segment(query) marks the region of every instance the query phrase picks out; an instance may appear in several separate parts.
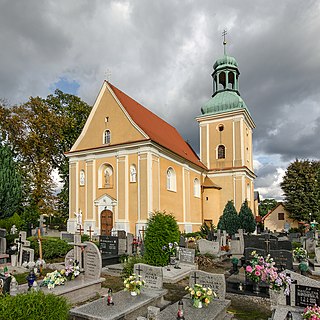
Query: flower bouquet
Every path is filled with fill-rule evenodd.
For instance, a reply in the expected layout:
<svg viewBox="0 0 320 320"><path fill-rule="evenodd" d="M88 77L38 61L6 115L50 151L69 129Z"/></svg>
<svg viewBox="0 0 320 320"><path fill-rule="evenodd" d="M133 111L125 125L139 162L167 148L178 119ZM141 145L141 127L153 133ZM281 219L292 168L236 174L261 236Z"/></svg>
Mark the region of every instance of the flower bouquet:
<svg viewBox="0 0 320 320"><path fill-rule="evenodd" d="M47 274L43 280L43 281L41 284L41 286L46 286L49 288L47 289L52 289L57 285L63 285L66 281L67 280L59 271L55 270L54 272L48 273Z"/></svg>
<svg viewBox="0 0 320 320"><path fill-rule="evenodd" d="M124 291L129 291L133 296L139 294L140 294L142 288L145 284L145 281L140 279L141 278L140 274L139 276L137 276L134 274L132 274L132 275L125 279L124 282Z"/></svg>
<svg viewBox="0 0 320 320"><path fill-rule="evenodd" d="M172 243L169 243L168 246L163 246L162 249L168 256L169 264L175 264L175 259L177 252L179 249L178 243L176 242Z"/></svg>
<svg viewBox="0 0 320 320"><path fill-rule="evenodd" d="M307 259L307 251L301 247L299 247L293 250L293 257L296 261L300 262L308 260Z"/></svg>
<svg viewBox="0 0 320 320"><path fill-rule="evenodd" d="M68 264L65 269L61 270L61 274L65 276L68 280L72 280L76 278L80 273L80 270L79 263L76 259L74 262L71 258L69 266Z"/></svg>
<svg viewBox="0 0 320 320"><path fill-rule="evenodd" d="M303 313L302 315L303 319L318 320L320 320L320 307L316 305L312 306L314 307L309 306L305 308Z"/></svg>
<svg viewBox="0 0 320 320"><path fill-rule="evenodd" d="M216 293L210 288L206 288L201 285L197 284L194 284L193 288L188 286L184 289L187 290L190 294L191 298L193 301L193 306L197 308L202 308L202 303L203 303L207 306L211 301L213 297L216 297Z"/></svg>

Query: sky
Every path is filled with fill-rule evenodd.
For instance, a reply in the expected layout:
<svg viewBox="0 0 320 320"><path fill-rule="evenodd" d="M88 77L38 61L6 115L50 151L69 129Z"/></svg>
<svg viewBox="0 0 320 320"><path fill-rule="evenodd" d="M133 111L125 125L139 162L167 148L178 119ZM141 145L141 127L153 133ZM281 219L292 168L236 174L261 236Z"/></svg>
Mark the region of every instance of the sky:
<svg viewBox="0 0 320 320"><path fill-rule="evenodd" d="M222 32L227 29L227 54L236 58L240 71L240 92L256 125L253 135L254 150L255 188L262 198L282 199L282 192L279 185L288 165L297 158L320 160L320 1L304 0L240 0L133 0L129 1L85 0L0 0L0 99L4 99L11 105L26 102L30 96L46 96L58 88L65 92L75 94L92 106L105 78L113 84L175 127L194 149L199 153L199 128L195 118L201 114L200 108L212 95L212 67L215 61L223 55Z"/></svg>

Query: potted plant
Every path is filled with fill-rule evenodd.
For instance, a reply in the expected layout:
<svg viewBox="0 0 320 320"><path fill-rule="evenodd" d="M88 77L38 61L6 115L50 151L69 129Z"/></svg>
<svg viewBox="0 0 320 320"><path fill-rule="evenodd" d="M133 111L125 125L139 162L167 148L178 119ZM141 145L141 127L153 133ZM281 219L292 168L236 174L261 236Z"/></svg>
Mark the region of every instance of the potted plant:
<svg viewBox="0 0 320 320"><path fill-rule="evenodd" d="M308 269L309 271L309 265L308 267L307 263L303 262L301 262L298 267L301 273L301 275L302 275L306 276L307 274Z"/></svg>
<svg viewBox="0 0 320 320"><path fill-rule="evenodd" d="M176 254L179 249L178 243L176 242L172 243L169 243L168 246L163 246L162 250L166 252L168 255L169 264L175 265L175 262Z"/></svg>
<svg viewBox="0 0 320 320"><path fill-rule="evenodd" d="M129 291L132 296L135 296L141 293L141 290L144 285L145 285L145 281L140 279L141 278L140 274L139 276L137 276L134 274L132 274L132 275L125 279L124 282L124 291Z"/></svg>
<svg viewBox="0 0 320 320"><path fill-rule="evenodd" d="M197 284L194 284L193 288L188 286L184 289L187 290L190 294L191 298L193 302L193 306L197 308L202 308L203 304L203 303L207 306L211 301L213 297L217 297L214 291L210 288L206 288L201 285Z"/></svg>
<svg viewBox="0 0 320 320"><path fill-rule="evenodd" d="M238 268L239 259L235 257L234 256L231 260L232 266L232 272L233 274L237 274L239 273Z"/></svg>
<svg viewBox="0 0 320 320"><path fill-rule="evenodd" d="M301 247L298 247L293 250L293 258L300 263L300 262L308 260L307 259L307 251Z"/></svg>

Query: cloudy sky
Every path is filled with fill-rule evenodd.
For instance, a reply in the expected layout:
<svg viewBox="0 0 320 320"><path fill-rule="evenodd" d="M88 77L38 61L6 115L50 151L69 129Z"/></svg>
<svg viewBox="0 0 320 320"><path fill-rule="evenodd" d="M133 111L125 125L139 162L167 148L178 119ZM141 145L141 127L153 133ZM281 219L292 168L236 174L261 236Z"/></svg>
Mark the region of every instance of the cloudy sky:
<svg viewBox="0 0 320 320"><path fill-rule="evenodd" d="M110 79L112 83L177 128L183 137L191 143L195 150L199 150L199 130L195 117L200 115L200 108L212 95L212 67L216 59L223 55L221 32L227 28L227 53L237 59L240 70L240 91L256 124L253 137L256 180L255 187L264 198L272 197L280 200L282 194L279 184L288 164L296 158L320 160L320 1L302 0L233 0L161 0L108 1L104 0L0 0L0 97L12 104L26 102L29 96L46 96L57 88L70 93L76 94L89 104L93 104L104 79L111 73Z"/></svg>

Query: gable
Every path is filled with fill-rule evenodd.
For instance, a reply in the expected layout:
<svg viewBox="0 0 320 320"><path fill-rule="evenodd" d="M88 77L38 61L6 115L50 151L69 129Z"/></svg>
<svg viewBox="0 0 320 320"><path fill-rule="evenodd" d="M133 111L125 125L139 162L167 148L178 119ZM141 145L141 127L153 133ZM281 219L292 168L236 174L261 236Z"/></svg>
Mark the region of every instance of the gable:
<svg viewBox="0 0 320 320"><path fill-rule="evenodd" d="M79 137L73 146L70 152L81 150L99 148L105 146L127 143L149 139L147 135L135 124L127 113L123 108L114 94L106 84L106 82L104 82L95 104ZM110 144L104 144L104 134L105 130L110 130Z"/></svg>

